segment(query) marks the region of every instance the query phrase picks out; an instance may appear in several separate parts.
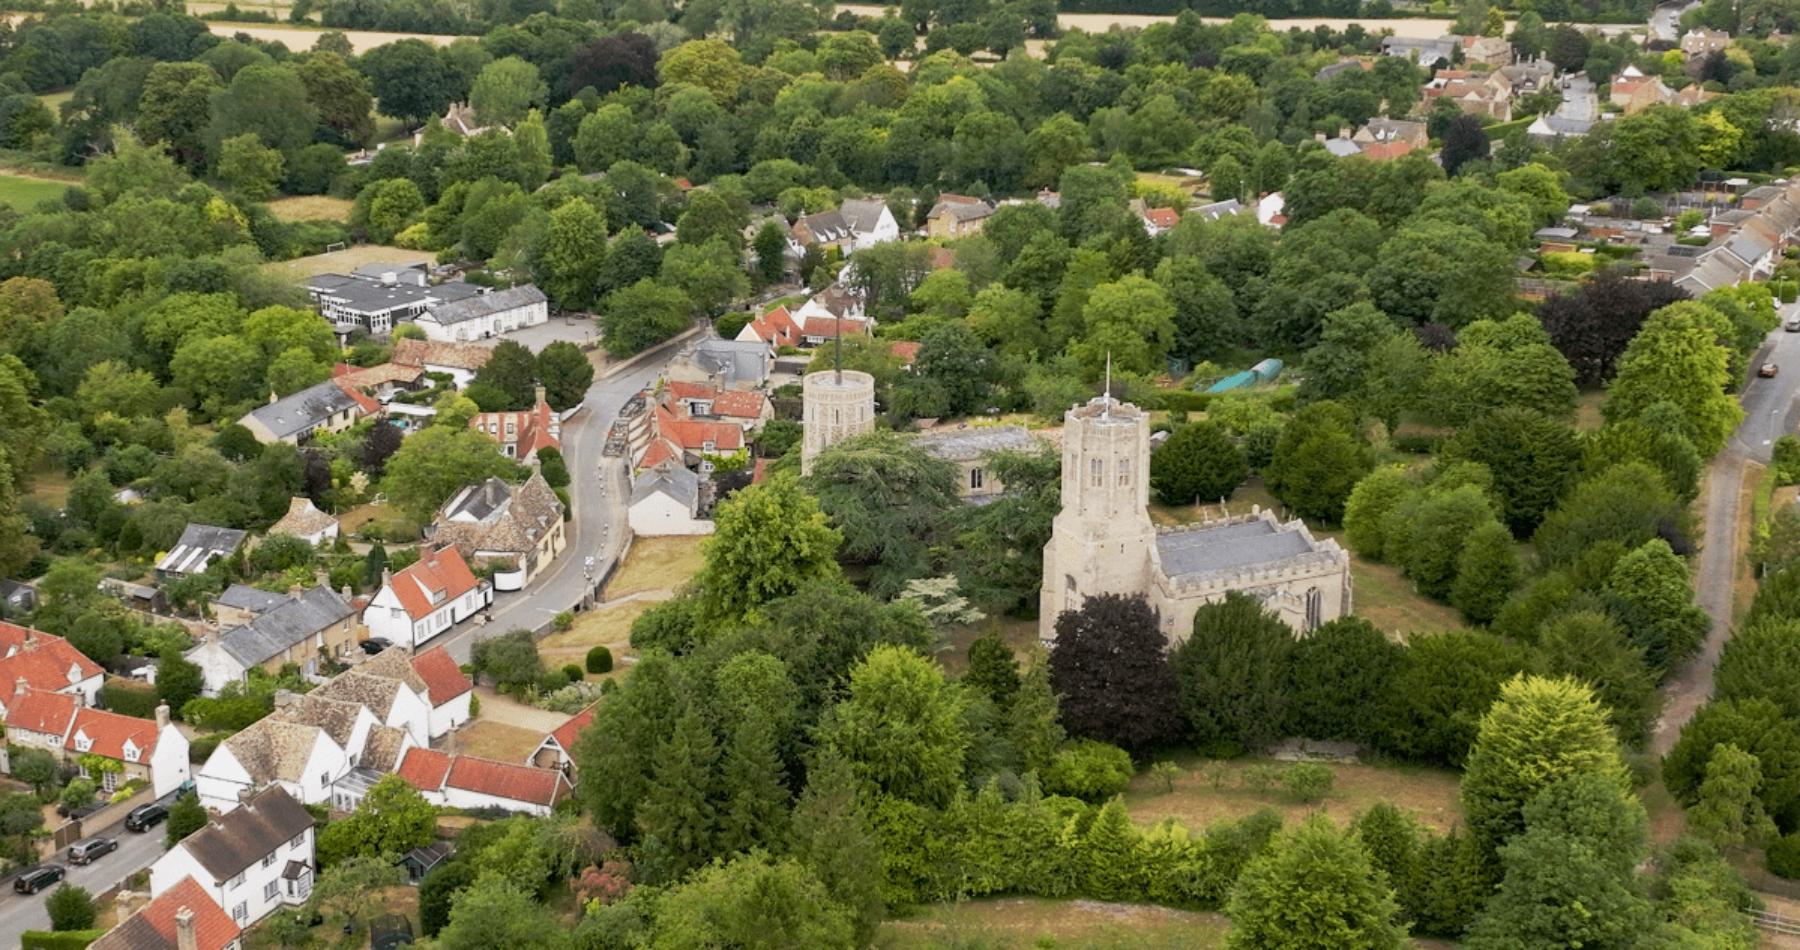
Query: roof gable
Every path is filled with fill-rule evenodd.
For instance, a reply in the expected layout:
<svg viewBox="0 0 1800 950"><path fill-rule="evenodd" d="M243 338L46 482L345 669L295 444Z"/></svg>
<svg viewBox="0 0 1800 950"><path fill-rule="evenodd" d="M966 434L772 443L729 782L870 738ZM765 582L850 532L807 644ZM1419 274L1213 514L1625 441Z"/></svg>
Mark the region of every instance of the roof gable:
<svg viewBox="0 0 1800 950"><path fill-rule="evenodd" d="M207 826L195 832L179 844L213 877L215 883L227 881L315 825L311 815L278 784L263 791L240 807L211 819Z"/></svg>

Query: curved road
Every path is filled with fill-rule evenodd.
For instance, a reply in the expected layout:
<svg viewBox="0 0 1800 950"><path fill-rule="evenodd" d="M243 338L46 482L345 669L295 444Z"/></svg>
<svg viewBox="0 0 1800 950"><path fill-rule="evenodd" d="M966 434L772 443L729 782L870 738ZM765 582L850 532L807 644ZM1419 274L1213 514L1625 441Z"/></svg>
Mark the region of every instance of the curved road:
<svg viewBox="0 0 1800 950"><path fill-rule="evenodd" d="M1701 648L1664 686L1664 710L1651 735L1650 750L1661 756L1671 748L1684 725L1711 695L1714 669L1732 630L1736 573L1747 565L1735 546L1748 513L1740 507L1746 463L1767 463L1775 438L1795 431L1795 399L1800 393L1800 334L1777 329L1750 362L1753 367L1771 361L1781 368L1775 379L1752 378L1740 394L1746 417L1726 447L1711 463L1705 481L1703 540L1695 575L1697 600L1712 619L1710 631ZM1800 315L1800 306L1790 305L1779 309L1783 321Z"/></svg>

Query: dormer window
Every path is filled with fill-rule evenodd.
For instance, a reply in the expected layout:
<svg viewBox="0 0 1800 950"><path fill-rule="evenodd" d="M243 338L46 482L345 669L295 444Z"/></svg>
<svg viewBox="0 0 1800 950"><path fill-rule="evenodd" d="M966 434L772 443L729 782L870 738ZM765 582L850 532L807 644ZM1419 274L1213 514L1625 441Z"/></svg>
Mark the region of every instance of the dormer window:
<svg viewBox="0 0 1800 950"><path fill-rule="evenodd" d="M92 740L83 732L78 732L74 739L76 750L80 752L88 752L92 746Z"/></svg>
<svg viewBox="0 0 1800 950"><path fill-rule="evenodd" d="M122 752L124 761L130 762L134 762L138 761L141 750L133 743L128 741L123 748Z"/></svg>
<svg viewBox="0 0 1800 950"><path fill-rule="evenodd" d="M72 663L66 674L70 684L78 683L82 678L80 667Z"/></svg>

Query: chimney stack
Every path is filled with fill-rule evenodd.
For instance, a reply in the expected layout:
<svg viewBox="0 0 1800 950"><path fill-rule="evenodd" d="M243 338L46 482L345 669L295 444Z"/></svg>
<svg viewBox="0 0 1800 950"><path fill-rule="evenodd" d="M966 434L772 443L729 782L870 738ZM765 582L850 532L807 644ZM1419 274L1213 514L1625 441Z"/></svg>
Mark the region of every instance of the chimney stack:
<svg viewBox="0 0 1800 950"><path fill-rule="evenodd" d="M175 922L177 950L198 950L198 945L195 922L195 914L188 906L181 906L175 914Z"/></svg>
<svg viewBox="0 0 1800 950"><path fill-rule="evenodd" d="M155 719L159 732L170 726L170 708L166 702L160 702L155 710Z"/></svg>
<svg viewBox="0 0 1800 950"><path fill-rule="evenodd" d="M22 695L29 691L30 685L26 677L20 675L15 682L15 695Z"/></svg>
<svg viewBox="0 0 1800 950"><path fill-rule="evenodd" d="M292 583L288 590L288 595L290 599L298 599L304 591L304 587L298 583Z"/></svg>
<svg viewBox="0 0 1800 950"><path fill-rule="evenodd" d="M329 589L329 572L322 567L315 571L315 586Z"/></svg>
<svg viewBox="0 0 1800 950"><path fill-rule="evenodd" d="M535 401L534 406L546 403L546 388L539 382L534 388Z"/></svg>
<svg viewBox="0 0 1800 950"><path fill-rule="evenodd" d="M381 584L383 588L391 586L391 569L384 567L381 574Z"/></svg>

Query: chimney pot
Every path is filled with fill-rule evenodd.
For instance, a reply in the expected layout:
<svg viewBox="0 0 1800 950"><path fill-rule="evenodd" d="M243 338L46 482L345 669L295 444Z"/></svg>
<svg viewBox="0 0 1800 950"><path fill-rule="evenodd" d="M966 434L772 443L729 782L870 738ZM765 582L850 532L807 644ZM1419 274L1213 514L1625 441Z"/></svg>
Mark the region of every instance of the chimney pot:
<svg viewBox="0 0 1800 950"><path fill-rule="evenodd" d="M198 950L198 945L195 922L195 914L188 906L182 906L177 911L175 915L176 936L177 950Z"/></svg>
<svg viewBox="0 0 1800 950"><path fill-rule="evenodd" d="M155 718L159 731L166 728L170 725L170 708L166 702L158 703L158 705L155 710Z"/></svg>

